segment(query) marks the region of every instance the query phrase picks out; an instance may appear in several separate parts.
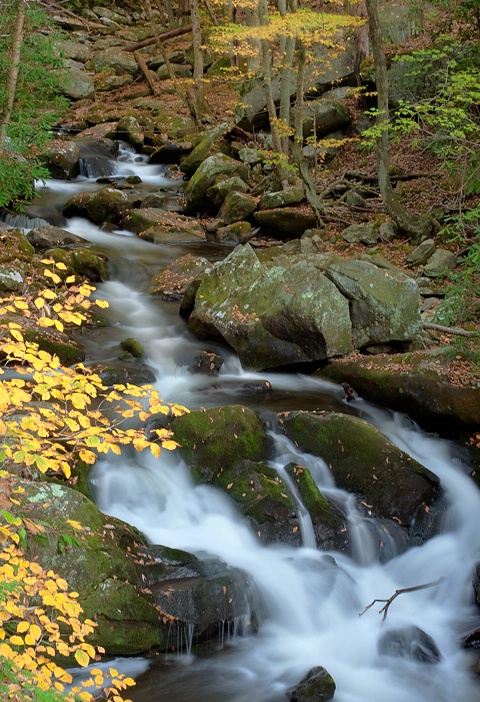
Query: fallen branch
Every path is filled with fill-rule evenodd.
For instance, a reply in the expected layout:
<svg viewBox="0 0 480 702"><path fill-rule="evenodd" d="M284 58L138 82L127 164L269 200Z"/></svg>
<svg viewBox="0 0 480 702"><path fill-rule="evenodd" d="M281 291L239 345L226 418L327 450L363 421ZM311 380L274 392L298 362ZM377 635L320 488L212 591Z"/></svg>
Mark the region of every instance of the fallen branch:
<svg viewBox="0 0 480 702"><path fill-rule="evenodd" d="M400 174L391 174L390 176L391 180L397 181L399 180L404 181L421 178L434 178L438 177L438 174L426 172L418 172L420 173ZM378 175L371 175L355 171L349 171L344 173L344 178L353 178L361 180L367 182L378 182Z"/></svg>
<svg viewBox="0 0 480 702"><path fill-rule="evenodd" d="M158 34L158 37L152 37L136 43L128 45L123 47L123 51L136 51L139 49L155 44L158 40L162 41L182 35L190 32L192 28L192 24L183 25L183 26L168 30L162 33Z"/></svg>
<svg viewBox="0 0 480 702"><path fill-rule="evenodd" d="M408 588L399 589L395 591L394 595L387 599L375 599L368 605L364 609L358 616L362 616L367 611L376 603L380 602L387 603L379 610L379 614L383 613L383 617L382 621L385 621L390 606L397 597L402 594L408 593L433 587L439 584L444 578L441 577L436 580L428 583Z"/></svg>
<svg viewBox="0 0 480 702"><path fill-rule="evenodd" d="M473 336L476 332L472 331L468 331L461 328L454 327L450 327L434 323L425 322L423 325L425 329L429 329L443 332L448 334L457 335L468 337Z"/></svg>
<svg viewBox="0 0 480 702"><path fill-rule="evenodd" d="M151 76L145 60L138 51L134 51L133 54L136 61L149 86L151 91L153 95L158 96L160 92L154 81Z"/></svg>

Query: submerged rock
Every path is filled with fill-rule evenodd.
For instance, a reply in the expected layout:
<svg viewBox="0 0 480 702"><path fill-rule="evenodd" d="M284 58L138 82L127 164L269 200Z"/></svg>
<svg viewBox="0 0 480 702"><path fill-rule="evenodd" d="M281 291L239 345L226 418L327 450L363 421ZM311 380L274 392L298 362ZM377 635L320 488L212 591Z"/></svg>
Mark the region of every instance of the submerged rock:
<svg viewBox="0 0 480 702"><path fill-rule="evenodd" d="M326 669L320 666L316 666L310 670L294 688L287 691L287 696L291 702L327 702L333 699L335 694L336 686L335 682Z"/></svg>
<svg viewBox="0 0 480 702"><path fill-rule="evenodd" d="M433 664L438 663L441 659L441 655L439 650L432 637L416 626L408 626L403 628L393 629L384 633L380 639L378 645L378 652L384 655L398 657L425 663Z"/></svg>

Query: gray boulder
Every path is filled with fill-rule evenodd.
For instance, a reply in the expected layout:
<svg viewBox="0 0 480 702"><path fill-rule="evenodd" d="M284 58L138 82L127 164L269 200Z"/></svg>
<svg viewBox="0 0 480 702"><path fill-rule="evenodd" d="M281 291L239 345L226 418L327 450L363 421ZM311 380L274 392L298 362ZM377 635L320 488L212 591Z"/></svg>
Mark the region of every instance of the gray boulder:
<svg viewBox="0 0 480 702"><path fill-rule="evenodd" d="M117 47L112 47L103 51L95 53L89 61L85 64L85 68L96 73L100 73L107 70L111 73L120 76L128 74L135 78L139 73L139 69L136 61L130 54L123 52Z"/></svg>
<svg viewBox="0 0 480 702"><path fill-rule="evenodd" d="M248 186L246 182L238 177L231 177L215 183L207 191L207 199L212 202L213 205L220 207L224 201L229 192L246 193L248 190Z"/></svg>
<svg viewBox="0 0 480 702"><path fill-rule="evenodd" d="M258 205L258 210L264 210L273 209L290 205L298 204L303 201L305 196L302 188L291 187L281 191L265 193L260 199Z"/></svg>
<svg viewBox="0 0 480 702"><path fill-rule="evenodd" d="M321 137L346 127L350 121L350 116L347 108L340 102L336 100L324 98L307 102L304 106L303 131L303 137L306 138L314 134L318 137Z"/></svg>
<svg viewBox="0 0 480 702"><path fill-rule="evenodd" d="M122 117L119 121L116 130L118 137L126 141L139 150L143 147L144 137L142 129L139 123L135 117L130 115Z"/></svg>
<svg viewBox="0 0 480 702"><path fill-rule="evenodd" d="M88 244L86 240L79 236L57 227L51 226L40 226L32 229L26 234L27 240L37 249L44 250L56 247L64 247L66 246Z"/></svg>
<svg viewBox="0 0 480 702"><path fill-rule="evenodd" d="M428 277L433 278L444 277L457 266L457 258L452 252L444 249L436 249L432 256L429 259L423 270L423 274Z"/></svg>
<svg viewBox="0 0 480 702"><path fill-rule="evenodd" d="M341 235L343 239L349 243L361 243L367 245L375 245L378 240L378 235L373 225L367 224L353 224L346 228Z"/></svg>
<svg viewBox="0 0 480 702"><path fill-rule="evenodd" d="M49 144L48 150L40 155L40 159L49 171L53 178L64 180L73 180L79 173L79 165L80 149L78 144L72 141L58 139Z"/></svg>
<svg viewBox="0 0 480 702"><path fill-rule="evenodd" d="M233 347L246 367L257 369L275 367L291 363L319 360L348 353L353 349L348 301L322 271L305 257L289 267L275 266L268 267L261 264L249 244L237 248L223 261L215 265L210 273L204 276L197 291L194 310L189 319L189 329L200 338L214 338L225 341Z"/></svg>
<svg viewBox="0 0 480 702"><path fill-rule="evenodd" d="M181 300L187 287L193 280L210 268L211 265L207 259L189 254L177 259L164 270L157 274L152 281L149 288L149 294L157 295L161 295L163 299L174 301Z"/></svg>
<svg viewBox="0 0 480 702"><path fill-rule="evenodd" d="M61 93L74 100L78 100L92 98L95 93L95 85L91 76L79 67L66 65L62 70L57 72L58 78L58 88Z"/></svg>
<svg viewBox="0 0 480 702"><path fill-rule="evenodd" d="M164 241L187 241L205 238L203 228L200 222L196 219L172 212L167 212L159 208L141 208L139 209L131 210L121 222L122 227L128 230L136 233L146 240L156 243Z"/></svg>
<svg viewBox="0 0 480 702"><path fill-rule="evenodd" d="M86 210L90 219L94 222L98 224L108 221L118 221L124 214L141 201L141 197L137 194L127 191L119 190L115 188L107 187L94 194L90 197L86 199ZM70 200L66 207L72 204Z"/></svg>
<svg viewBox="0 0 480 702"><path fill-rule="evenodd" d="M5 292L17 292L23 289L24 283L24 278L18 271L3 265L0 265L0 291Z"/></svg>
<svg viewBox="0 0 480 702"><path fill-rule="evenodd" d="M394 341L404 341L413 339L423 329L419 308L419 290L415 281L398 270L389 271L364 261L352 260L335 263L328 267L326 275L350 302L350 311L353 328L353 341L355 348Z"/></svg>

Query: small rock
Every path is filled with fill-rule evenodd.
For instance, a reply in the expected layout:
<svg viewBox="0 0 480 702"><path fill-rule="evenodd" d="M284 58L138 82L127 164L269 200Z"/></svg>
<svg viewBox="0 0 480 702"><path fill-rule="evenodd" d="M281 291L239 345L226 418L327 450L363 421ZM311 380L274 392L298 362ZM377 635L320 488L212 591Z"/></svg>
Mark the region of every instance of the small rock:
<svg viewBox="0 0 480 702"><path fill-rule="evenodd" d="M452 252L442 249L437 249L430 258L423 271L424 275L430 278L444 277L457 266L457 258Z"/></svg>
<svg viewBox="0 0 480 702"><path fill-rule="evenodd" d="M406 260L408 264L412 267L426 264L435 251L435 243L433 239L426 239L408 256Z"/></svg>

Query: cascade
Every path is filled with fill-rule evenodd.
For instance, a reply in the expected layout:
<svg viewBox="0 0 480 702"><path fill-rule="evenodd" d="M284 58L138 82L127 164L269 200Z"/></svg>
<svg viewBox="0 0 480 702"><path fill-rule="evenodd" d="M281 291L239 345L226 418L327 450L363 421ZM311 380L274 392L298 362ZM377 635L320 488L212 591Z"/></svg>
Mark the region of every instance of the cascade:
<svg viewBox="0 0 480 702"><path fill-rule="evenodd" d="M357 513L351 496L336 488L321 459L305 454L283 437L275 436L272 463L280 472L291 459L309 467L316 482L347 514L354 544L353 556L317 550L309 513L300 505L303 547L261 545L225 495L212 487L195 485L186 466L175 452L164 451L158 460L142 455L98 461L93 471L92 483L98 505L106 513L129 522L141 530L152 543L190 551L199 557L214 556L250 574L263 600L256 636L241 636L243 625L239 621L222 653L197 660L191 653L193 630L178 633L184 653L168 670L153 667L129 694L135 702L191 701L200 702L283 702L286 690L314 666L323 665L336 680L335 702L480 702L480 685L470 672L471 659L459 644L463 633L471 629L477 615L473 605L472 572L480 558L479 495L452 443L424 433L408 419L358 399L354 404L360 413L403 450L440 477L449 502L440 533L423 544L403 551L391 538L386 559L379 563L374 546L375 521ZM158 247L123 231L106 232L79 217L69 220L66 227L109 253L113 279L98 286L98 296L108 300L112 327L95 335L96 348L87 347L91 357L107 359L113 342L134 335L146 349L147 363L154 368L161 397L193 408L243 401L245 385L259 379L257 374L244 371L231 351L222 349L225 363L219 376L205 390L205 378L189 374L180 360L202 346L189 336L175 309L145 294L149 276L186 251L179 245ZM287 409L290 403L303 408L345 408L339 387L301 374L261 373L261 379L270 381L273 390L265 406L269 410ZM441 657L436 664L389 656L378 645L387 632L416 625L434 639ZM160 167L149 165L123 145L115 168L118 175L138 174L148 186L169 188ZM74 183L47 182L38 197L61 202L77 192L100 187L84 176ZM383 622L377 605L358 616L375 598L389 599L397 590L437 581L436 586L397 597ZM255 406L259 398L249 397L248 402Z"/></svg>

